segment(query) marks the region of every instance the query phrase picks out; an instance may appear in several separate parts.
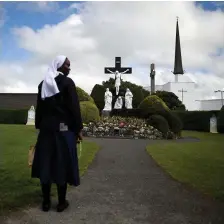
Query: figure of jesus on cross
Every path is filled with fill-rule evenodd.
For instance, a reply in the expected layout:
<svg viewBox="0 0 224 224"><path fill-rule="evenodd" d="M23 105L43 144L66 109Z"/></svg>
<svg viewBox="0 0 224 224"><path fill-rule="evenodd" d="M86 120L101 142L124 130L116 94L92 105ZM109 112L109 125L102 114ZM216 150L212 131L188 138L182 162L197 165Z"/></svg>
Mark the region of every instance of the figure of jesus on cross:
<svg viewBox="0 0 224 224"><path fill-rule="evenodd" d="M115 57L115 67L106 67L105 69L105 73L108 74L114 74L115 76L115 81L116 95L120 94L119 93L119 91L121 83L121 74L131 74L132 72L132 68L128 67L130 68L121 67L121 57Z"/></svg>

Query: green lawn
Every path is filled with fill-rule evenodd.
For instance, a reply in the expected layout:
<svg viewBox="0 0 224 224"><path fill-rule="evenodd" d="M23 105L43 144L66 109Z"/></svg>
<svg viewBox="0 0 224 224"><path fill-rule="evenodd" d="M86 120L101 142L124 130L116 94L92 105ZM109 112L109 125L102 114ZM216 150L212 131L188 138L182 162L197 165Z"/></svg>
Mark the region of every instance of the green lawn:
<svg viewBox="0 0 224 224"><path fill-rule="evenodd" d="M37 132L32 126L18 125L0 125L0 217L4 213L11 210L11 209L15 210L20 208L23 206L32 205L40 202L41 198L41 193L38 179L32 179L30 176L31 170L28 166L28 152L29 146L34 144L36 140L37 136ZM81 176L85 172L89 165L92 161L99 148L95 143L84 141L83 144L83 148L79 163L80 167L80 172ZM53 195L56 195L56 187L53 187L52 192Z"/></svg>
<svg viewBox="0 0 224 224"><path fill-rule="evenodd" d="M219 134L215 134L195 132L185 131L182 136L192 136L200 138L202 140L200 142L188 143L166 142L161 142L158 144L149 145L147 148L148 153L155 159L158 164L162 167L174 178L181 182L189 184L203 192L223 201L224 201L224 135Z"/></svg>

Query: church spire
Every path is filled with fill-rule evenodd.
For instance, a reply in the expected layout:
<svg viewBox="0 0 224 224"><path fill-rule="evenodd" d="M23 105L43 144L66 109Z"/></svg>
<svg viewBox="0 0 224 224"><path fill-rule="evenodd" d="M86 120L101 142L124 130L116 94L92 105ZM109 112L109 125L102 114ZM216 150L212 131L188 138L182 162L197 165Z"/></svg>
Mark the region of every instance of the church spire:
<svg viewBox="0 0 224 224"><path fill-rule="evenodd" d="M177 16L176 31L176 35L175 50L175 54L174 69L173 74L176 75L177 81L178 79L178 75L181 74L183 75L184 73L182 63L181 48L180 44L179 27L178 22L178 18Z"/></svg>

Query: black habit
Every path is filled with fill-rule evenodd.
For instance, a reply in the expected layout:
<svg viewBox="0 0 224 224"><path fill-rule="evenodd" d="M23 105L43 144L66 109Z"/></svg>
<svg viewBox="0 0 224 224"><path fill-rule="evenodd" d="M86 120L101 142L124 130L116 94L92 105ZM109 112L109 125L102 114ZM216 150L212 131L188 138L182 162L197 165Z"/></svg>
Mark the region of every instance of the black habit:
<svg viewBox="0 0 224 224"><path fill-rule="evenodd" d="M55 78L59 91L59 93L51 97L45 98L44 101L41 97L42 81L38 87L38 94L35 119L35 127L40 130L37 140L36 147L32 169L32 178L39 178L42 184L49 184L54 183L61 185L67 183L71 185L78 186L80 183L77 150L77 136L83 127L80 109L80 106L75 84L72 79L63 75L59 75ZM61 131L60 127L61 122L68 126L68 130Z"/></svg>

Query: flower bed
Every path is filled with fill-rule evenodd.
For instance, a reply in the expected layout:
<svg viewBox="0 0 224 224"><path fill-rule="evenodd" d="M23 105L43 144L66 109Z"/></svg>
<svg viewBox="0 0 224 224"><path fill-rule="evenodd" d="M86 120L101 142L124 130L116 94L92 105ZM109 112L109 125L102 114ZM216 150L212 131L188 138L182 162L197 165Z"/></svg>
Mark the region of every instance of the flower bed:
<svg viewBox="0 0 224 224"><path fill-rule="evenodd" d="M89 124L85 124L84 126L83 133L84 136L95 137L124 137L133 138L140 139L138 138L145 139L162 139L162 133L160 132L156 129L151 126L147 125L145 120L142 119L132 118L117 117L113 116L115 117L104 117L98 122L90 122Z"/></svg>

